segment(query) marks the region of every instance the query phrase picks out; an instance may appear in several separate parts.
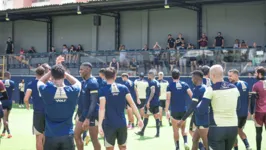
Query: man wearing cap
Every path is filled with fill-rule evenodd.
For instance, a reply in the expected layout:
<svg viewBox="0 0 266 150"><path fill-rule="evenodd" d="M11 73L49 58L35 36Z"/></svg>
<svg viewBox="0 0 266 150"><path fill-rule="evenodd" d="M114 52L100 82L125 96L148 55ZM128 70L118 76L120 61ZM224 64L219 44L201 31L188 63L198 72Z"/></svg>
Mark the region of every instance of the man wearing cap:
<svg viewBox="0 0 266 150"><path fill-rule="evenodd" d="M123 83L128 89L131 95L133 100L136 103L134 104L139 104L141 103L139 99L136 97L138 97L136 87L134 86L134 82L133 82L129 79L129 75L126 73L124 73L120 76L122 77ZM128 123L128 128L130 129L134 128L134 120L133 111L128 102L127 103L126 105L128 117L129 122Z"/></svg>
<svg viewBox="0 0 266 150"><path fill-rule="evenodd" d="M148 86L149 86L147 81L144 78L144 73L142 72L141 74L140 72L139 79L136 79L134 82L135 87L137 92L138 98L137 96L137 101L140 101L140 104L137 105L140 110L141 117L143 118L144 116L144 107L146 99L146 90Z"/></svg>

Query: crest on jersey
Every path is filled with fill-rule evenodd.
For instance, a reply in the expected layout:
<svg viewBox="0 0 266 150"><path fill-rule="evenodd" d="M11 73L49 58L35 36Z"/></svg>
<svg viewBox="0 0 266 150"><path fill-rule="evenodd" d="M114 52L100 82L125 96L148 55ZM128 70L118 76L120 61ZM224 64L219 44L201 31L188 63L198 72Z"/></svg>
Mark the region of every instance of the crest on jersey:
<svg viewBox="0 0 266 150"><path fill-rule="evenodd" d="M248 90L247 89L247 85L246 87L245 82L241 81L240 81L243 92L244 91Z"/></svg>
<svg viewBox="0 0 266 150"><path fill-rule="evenodd" d="M55 94L54 98L56 102L65 102L68 97L67 96L65 91L63 87L58 87Z"/></svg>
<svg viewBox="0 0 266 150"><path fill-rule="evenodd" d="M9 88L10 86L10 81L9 80L5 80L5 83L4 84L6 88Z"/></svg>
<svg viewBox="0 0 266 150"><path fill-rule="evenodd" d="M114 82L111 86L111 94L112 92L113 96L117 96L119 93L120 92L116 84Z"/></svg>
<svg viewBox="0 0 266 150"><path fill-rule="evenodd" d="M176 83L176 88L179 89L183 88L182 87L181 83L179 82Z"/></svg>

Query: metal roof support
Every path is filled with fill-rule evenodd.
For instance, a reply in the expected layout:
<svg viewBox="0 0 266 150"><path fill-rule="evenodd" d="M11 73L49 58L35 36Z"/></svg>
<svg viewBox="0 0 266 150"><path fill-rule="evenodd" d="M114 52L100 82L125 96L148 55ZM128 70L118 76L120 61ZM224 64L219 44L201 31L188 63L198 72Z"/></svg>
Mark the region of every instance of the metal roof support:
<svg viewBox="0 0 266 150"><path fill-rule="evenodd" d="M51 52L50 51L52 47L53 41L53 22L52 17L50 17L48 18L47 27L47 52Z"/></svg>
<svg viewBox="0 0 266 150"><path fill-rule="evenodd" d="M202 32L202 17L203 19L202 5L199 5L198 8L199 8L197 12L197 37L198 39L196 40L199 40L201 36ZM199 47L199 44L198 45Z"/></svg>
<svg viewBox="0 0 266 150"><path fill-rule="evenodd" d="M121 19L120 21L121 17L120 19L120 13L118 12L116 17L115 18L115 49L117 49L118 50L120 46L120 37L121 25L120 27L121 23Z"/></svg>

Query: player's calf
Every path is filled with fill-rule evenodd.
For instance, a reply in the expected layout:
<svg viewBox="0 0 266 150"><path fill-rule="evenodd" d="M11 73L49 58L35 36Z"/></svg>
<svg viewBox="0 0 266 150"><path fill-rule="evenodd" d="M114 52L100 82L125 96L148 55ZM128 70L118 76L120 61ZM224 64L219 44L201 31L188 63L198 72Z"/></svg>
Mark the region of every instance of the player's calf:
<svg viewBox="0 0 266 150"><path fill-rule="evenodd" d="M78 150L83 150L84 146L83 148L83 140L81 138L82 133L84 132L82 128L82 122L78 121L77 120L75 129L74 133L74 137L76 144Z"/></svg>

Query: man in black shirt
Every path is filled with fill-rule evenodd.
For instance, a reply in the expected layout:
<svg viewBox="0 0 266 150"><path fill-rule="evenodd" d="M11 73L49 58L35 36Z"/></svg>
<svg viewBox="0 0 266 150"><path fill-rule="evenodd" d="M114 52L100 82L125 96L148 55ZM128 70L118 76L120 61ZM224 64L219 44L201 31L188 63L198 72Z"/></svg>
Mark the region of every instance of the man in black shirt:
<svg viewBox="0 0 266 150"><path fill-rule="evenodd" d="M214 42L213 47L218 48L224 47L224 39L221 33L222 32L218 32L218 36L216 36Z"/></svg>
<svg viewBox="0 0 266 150"><path fill-rule="evenodd" d="M168 45L167 48L170 49L174 49L175 45L175 42L174 37L173 39L171 34L168 35L168 40L167 41Z"/></svg>
<svg viewBox="0 0 266 150"><path fill-rule="evenodd" d="M13 47L14 49L13 40L12 42L11 37L9 37L6 43L6 54L13 54Z"/></svg>
<svg viewBox="0 0 266 150"><path fill-rule="evenodd" d="M178 34L178 36L175 42L176 45L175 46L178 51L182 46L182 44L185 44L184 37L183 39L182 34Z"/></svg>

